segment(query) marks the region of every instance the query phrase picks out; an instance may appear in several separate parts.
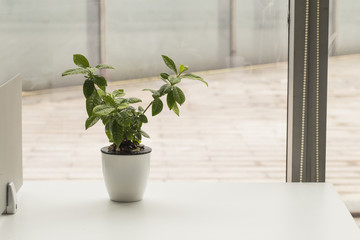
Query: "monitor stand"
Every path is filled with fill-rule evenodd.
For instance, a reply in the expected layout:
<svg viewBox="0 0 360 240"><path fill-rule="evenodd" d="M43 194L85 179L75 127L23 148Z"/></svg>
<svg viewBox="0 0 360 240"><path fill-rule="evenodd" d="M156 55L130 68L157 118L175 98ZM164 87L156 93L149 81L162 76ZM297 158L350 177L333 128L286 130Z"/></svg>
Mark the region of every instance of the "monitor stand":
<svg viewBox="0 0 360 240"><path fill-rule="evenodd" d="M17 195L16 197L17 192L15 186L13 182L11 182L7 184L7 187L6 208L3 214L15 214L17 210Z"/></svg>

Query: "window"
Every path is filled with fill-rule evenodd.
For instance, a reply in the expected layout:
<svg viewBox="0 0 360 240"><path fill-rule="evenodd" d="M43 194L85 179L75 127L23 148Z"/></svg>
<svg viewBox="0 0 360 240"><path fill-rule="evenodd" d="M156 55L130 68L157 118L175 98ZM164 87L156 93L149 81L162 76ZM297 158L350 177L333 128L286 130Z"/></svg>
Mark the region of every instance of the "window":
<svg viewBox="0 0 360 240"><path fill-rule="evenodd" d="M153 146L151 180L264 181L285 181L287 58L287 21L288 5L281 0L196 1L158 1L154 2L112 1L94 1L37 2L37 8L31 1L1 2L1 31L3 60L7 78L21 71L24 81L23 115L24 153L24 179L101 179L101 164L99 160L99 149L108 143L101 124L85 132L83 126L86 116L81 88L82 77L60 78L61 71L72 67L71 56L74 52L88 56L92 64L97 64L100 59L115 66L117 70L104 72L111 83L110 88L125 88L129 96L140 96L146 104L152 97L141 88L154 88L161 85L161 81L156 81L158 72L167 71L159 55L167 54L177 62L187 64L211 83L207 90L201 82L184 81L182 87L187 97L179 118L165 109L162 115L152 118L144 129L153 137L144 143Z"/></svg>

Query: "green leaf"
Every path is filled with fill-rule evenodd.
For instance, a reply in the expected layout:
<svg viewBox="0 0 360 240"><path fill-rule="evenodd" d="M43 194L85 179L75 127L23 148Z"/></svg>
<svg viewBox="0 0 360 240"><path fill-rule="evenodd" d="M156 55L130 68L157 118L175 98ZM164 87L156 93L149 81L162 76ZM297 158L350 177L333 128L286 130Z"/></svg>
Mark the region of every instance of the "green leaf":
<svg viewBox="0 0 360 240"><path fill-rule="evenodd" d="M137 125L136 125L138 129L142 129L141 128L143 124L141 121L137 121Z"/></svg>
<svg viewBox="0 0 360 240"><path fill-rule="evenodd" d="M140 121L144 123L148 123L148 120L146 116L142 114L142 115L139 116Z"/></svg>
<svg viewBox="0 0 360 240"><path fill-rule="evenodd" d="M156 93L157 91L158 90L148 89L144 89L141 91L149 91L153 93Z"/></svg>
<svg viewBox="0 0 360 240"><path fill-rule="evenodd" d="M99 70L97 68L87 67L89 68L85 68L92 73L96 72L97 71Z"/></svg>
<svg viewBox="0 0 360 240"><path fill-rule="evenodd" d="M107 85L107 81L106 80L103 76L95 75L94 74L94 79L93 77L94 82L98 87L104 91L105 91Z"/></svg>
<svg viewBox="0 0 360 240"><path fill-rule="evenodd" d="M170 110L172 109L175 103L175 100L173 96L173 92L169 92L167 96L167 104Z"/></svg>
<svg viewBox="0 0 360 240"><path fill-rule="evenodd" d="M129 131L127 133L126 131L126 135L125 133L127 139L132 141L134 138L133 133Z"/></svg>
<svg viewBox="0 0 360 240"><path fill-rule="evenodd" d="M168 79L169 75L170 74L164 73L160 73L160 77L163 79Z"/></svg>
<svg viewBox="0 0 360 240"><path fill-rule="evenodd" d="M69 69L63 72L62 75L63 76L78 74L87 74L89 73L85 70L81 68L77 68L73 69Z"/></svg>
<svg viewBox="0 0 360 240"><path fill-rule="evenodd" d="M157 91L153 93L152 96L154 99L159 98L161 96L159 91Z"/></svg>
<svg viewBox="0 0 360 240"><path fill-rule="evenodd" d="M127 115L131 117L132 115L133 117L134 113L132 109L126 109L126 111Z"/></svg>
<svg viewBox="0 0 360 240"><path fill-rule="evenodd" d="M111 131L112 121L110 121L106 124L105 125L105 132L109 140L109 142L114 142L113 139Z"/></svg>
<svg viewBox="0 0 360 240"><path fill-rule="evenodd" d="M169 92L171 89L171 85L169 84L164 84L164 86L163 84L159 90L160 96L162 96L168 93L169 93Z"/></svg>
<svg viewBox="0 0 360 240"><path fill-rule="evenodd" d="M125 109L129 107L129 104L127 103L122 103L118 105L117 108L119 110Z"/></svg>
<svg viewBox="0 0 360 240"><path fill-rule="evenodd" d="M91 117L93 110L93 108L98 105L101 104L102 101L100 97L97 92L98 91L93 91L93 92L86 100L86 109L89 117L90 115Z"/></svg>
<svg viewBox="0 0 360 240"><path fill-rule="evenodd" d="M107 95L106 94L106 92L101 89L97 89L97 92L100 97L103 98L103 96Z"/></svg>
<svg viewBox="0 0 360 240"><path fill-rule="evenodd" d="M181 82L181 78L179 77L169 76L169 80L172 86L173 85L174 85L180 82Z"/></svg>
<svg viewBox="0 0 360 240"><path fill-rule="evenodd" d="M110 65L104 64L100 64L95 67L98 69L113 69L115 68Z"/></svg>
<svg viewBox="0 0 360 240"><path fill-rule="evenodd" d="M91 116L86 120L85 124L85 128L86 130L96 124L100 119L100 117L98 116Z"/></svg>
<svg viewBox="0 0 360 240"><path fill-rule="evenodd" d="M112 93L113 96L116 97L121 97L125 96L125 93L123 89L116 89L118 90L114 90Z"/></svg>
<svg viewBox="0 0 360 240"><path fill-rule="evenodd" d="M180 74L188 70L190 68L188 66L184 65L180 65L179 70L179 74Z"/></svg>
<svg viewBox="0 0 360 240"><path fill-rule="evenodd" d="M109 105L101 104L103 105L99 105L95 107L94 106L93 113L95 115L100 116L104 116L108 115L117 109L115 109L115 108Z"/></svg>
<svg viewBox="0 0 360 240"><path fill-rule="evenodd" d="M208 86L208 83L204 80L203 79L203 78L197 75L193 74L192 74L188 73L190 74L185 74L180 77L183 78L195 80L198 80L202 82Z"/></svg>
<svg viewBox="0 0 360 240"><path fill-rule="evenodd" d="M123 124L124 126L129 127L131 125L131 121L132 122L130 117L128 117L124 119Z"/></svg>
<svg viewBox="0 0 360 240"><path fill-rule="evenodd" d="M152 116L154 116L158 114L162 111L163 107L163 102L158 98L157 98L153 101L152 108Z"/></svg>
<svg viewBox="0 0 360 240"><path fill-rule="evenodd" d="M127 112L125 111L121 111L120 114L124 119L127 118L128 118Z"/></svg>
<svg viewBox="0 0 360 240"><path fill-rule="evenodd" d="M141 132L136 132L135 135L136 139L133 139L139 143L141 142L142 137Z"/></svg>
<svg viewBox="0 0 360 240"><path fill-rule="evenodd" d="M144 108L140 106L138 106L138 110L139 112L143 112L144 110Z"/></svg>
<svg viewBox="0 0 360 240"><path fill-rule="evenodd" d="M85 56L84 56L80 54L74 54L73 56L73 60L76 65L83 68L87 68L90 67L89 63Z"/></svg>
<svg viewBox="0 0 360 240"><path fill-rule="evenodd" d="M116 104L119 105L122 103L126 103L126 100L122 98L116 98L114 99Z"/></svg>
<svg viewBox="0 0 360 240"><path fill-rule="evenodd" d="M145 131L141 130L140 131L142 136L147 137L145 138L150 138L150 137Z"/></svg>
<svg viewBox="0 0 360 240"><path fill-rule="evenodd" d="M111 117L109 116L101 116L102 123L105 125L111 120Z"/></svg>
<svg viewBox="0 0 360 240"><path fill-rule="evenodd" d="M115 115L115 117L119 125L127 127L129 127L132 121L131 122L131 117L129 117L125 111L123 111Z"/></svg>
<svg viewBox="0 0 360 240"><path fill-rule="evenodd" d="M132 97L133 98L129 98L127 99L129 103L132 103L130 104L135 103L142 102L142 100L141 99Z"/></svg>
<svg viewBox="0 0 360 240"><path fill-rule="evenodd" d="M179 116L179 109L176 103L175 103L172 110L173 110L175 114Z"/></svg>
<svg viewBox="0 0 360 240"><path fill-rule="evenodd" d="M175 86L173 88L173 94L175 101L179 103L181 106L185 101L185 96L183 92L179 87Z"/></svg>
<svg viewBox="0 0 360 240"><path fill-rule="evenodd" d="M123 140L123 133L121 129L121 128L116 121L112 123L111 128L111 132L113 140L117 147L119 147L121 143Z"/></svg>
<svg viewBox="0 0 360 240"><path fill-rule="evenodd" d="M169 56L162 55L163 60L166 65L177 74L177 69L175 64L173 60L168 57Z"/></svg>
<svg viewBox="0 0 360 240"><path fill-rule="evenodd" d="M92 93L93 93L95 89L93 81L92 81L88 79L86 80L85 81L83 85L83 93L85 97L86 98L90 97Z"/></svg>
<svg viewBox="0 0 360 240"><path fill-rule="evenodd" d="M124 120L124 119L120 113L117 113L113 115L116 121L119 125L123 125L122 124Z"/></svg>
<svg viewBox="0 0 360 240"><path fill-rule="evenodd" d="M105 101L104 102L110 105L115 108L117 107L117 105L113 98L109 95L106 95L101 98Z"/></svg>

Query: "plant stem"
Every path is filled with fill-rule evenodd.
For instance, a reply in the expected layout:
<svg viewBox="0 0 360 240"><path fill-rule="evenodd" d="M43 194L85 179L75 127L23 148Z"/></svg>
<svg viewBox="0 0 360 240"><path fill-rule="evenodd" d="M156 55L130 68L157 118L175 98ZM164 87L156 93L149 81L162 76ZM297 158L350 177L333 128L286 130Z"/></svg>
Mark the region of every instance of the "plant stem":
<svg viewBox="0 0 360 240"><path fill-rule="evenodd" d="M145 113L148 109L153 103L153 101L151 101L151 102L146 108L143 113L144 115Z"/></svg>

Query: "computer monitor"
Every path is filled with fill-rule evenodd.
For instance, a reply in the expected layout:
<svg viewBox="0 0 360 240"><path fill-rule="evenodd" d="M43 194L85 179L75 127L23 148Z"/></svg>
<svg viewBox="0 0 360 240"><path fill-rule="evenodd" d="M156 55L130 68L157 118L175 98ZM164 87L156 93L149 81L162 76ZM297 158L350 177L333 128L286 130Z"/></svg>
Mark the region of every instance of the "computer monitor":
<svg viewBox="0 0 360 240"><path fill-rule="evenodd" d="M22 185L23 181L22 166L22 114L21 110L22 104L22 84L20 74L9 80L0 79L0 214L6 210L7 202L8 183L14 183L16 191L18 191Z"/></svg>

